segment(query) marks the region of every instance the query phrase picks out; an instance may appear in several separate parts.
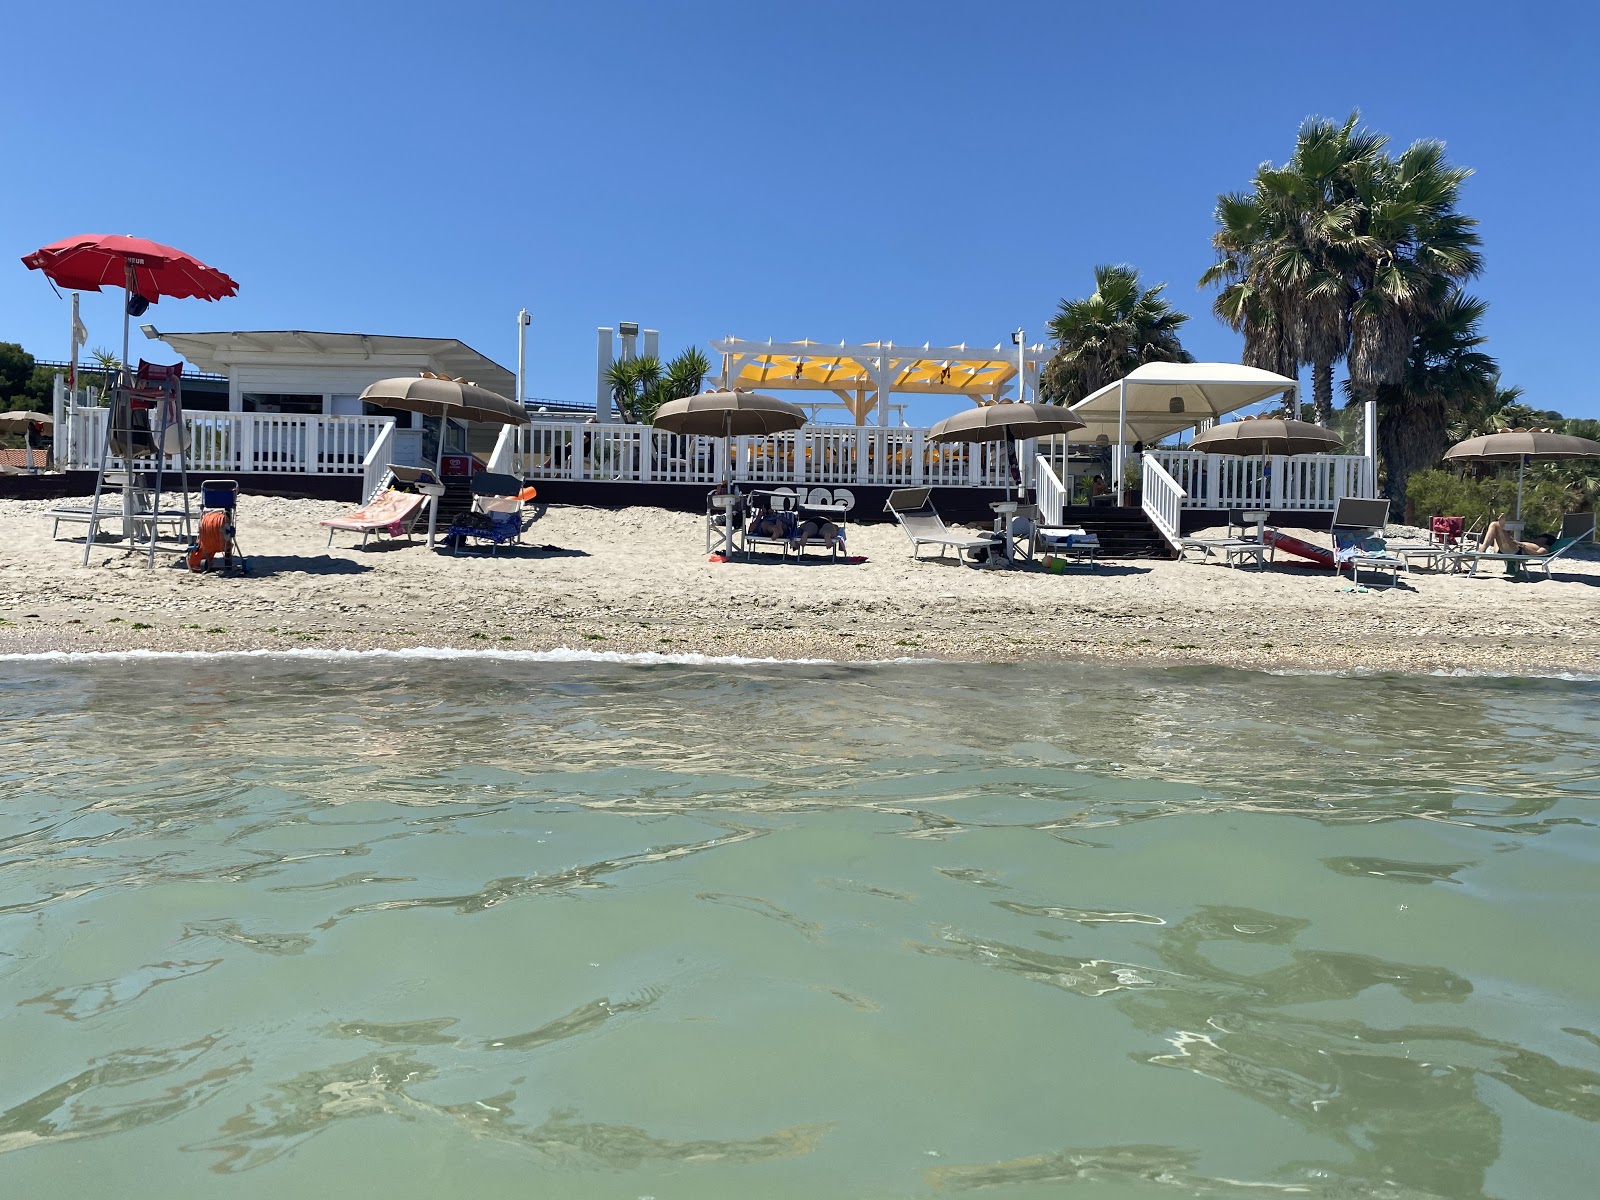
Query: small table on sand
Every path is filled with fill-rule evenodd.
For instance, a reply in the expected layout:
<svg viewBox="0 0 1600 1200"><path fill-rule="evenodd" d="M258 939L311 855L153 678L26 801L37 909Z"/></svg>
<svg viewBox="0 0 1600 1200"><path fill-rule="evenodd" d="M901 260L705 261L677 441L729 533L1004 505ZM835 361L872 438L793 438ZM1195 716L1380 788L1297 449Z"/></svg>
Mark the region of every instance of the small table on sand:
<svg viewBox="0 0 1600 1200"><path fill-rule="evenodd" d="M724 556L731 559L733 552L733 534L736 511L741 498L737 493L714 493L709 498L711 509L722 511L721 520L724 527Z"/></svg>
<svg viewBox="0 0 1600 1200"><path fill-rule="evenodd" d="M996 513L995 533L1000 536L1003 556L1008 564L1013 563L1013 550L1012 533L1010 528L1011 520L1020 505L1014 501L990 502L990 509Z"/></svg>

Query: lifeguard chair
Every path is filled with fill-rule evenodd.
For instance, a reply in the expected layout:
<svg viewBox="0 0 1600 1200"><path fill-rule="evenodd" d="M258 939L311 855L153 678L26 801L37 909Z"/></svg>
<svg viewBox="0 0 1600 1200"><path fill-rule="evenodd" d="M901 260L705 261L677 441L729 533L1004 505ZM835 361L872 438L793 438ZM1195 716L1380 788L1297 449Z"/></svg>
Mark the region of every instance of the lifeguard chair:
<svg viewBox="0 0 1600 1200"><path fill-rule="evenodd" d="M112 393L93 501L88 512L88 528L85 541L84 566L98 535L101 520L112 513L101 505L107 490L120 491L121 536L135 549L149 550L149 566L153 567L157 550L162 547L161 530L169 529L169 548L181 551L193 543L186 456L187 440L182 418L181 395L182 364L153 364L141 360L131 379L125 371ZM175 458L181 479L182 509L164 510L161 505L164 470L168 456ZM139 459L153 459L146 469L150 479L141 479L137 463ZM121 461L113 470L113 457Z"/></svg>

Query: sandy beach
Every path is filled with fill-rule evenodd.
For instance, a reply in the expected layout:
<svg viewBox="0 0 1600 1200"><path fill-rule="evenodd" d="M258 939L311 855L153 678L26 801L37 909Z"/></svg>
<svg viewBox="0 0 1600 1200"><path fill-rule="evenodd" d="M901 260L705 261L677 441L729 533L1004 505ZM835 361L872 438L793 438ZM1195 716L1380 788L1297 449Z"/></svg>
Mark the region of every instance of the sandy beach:
<svg viewBox="0 0 1600 1200"><path fill-rule="evenodd" d="M0 500L6 536L0 554L0 652L141 649L176 650L438 647L604 651L851 660L915 657L986 661L1060 658L1215 663L1259 668L1489 671L1536 674L1600 671L1600 628L1594 617L1600 579L1600 554L1591 546L1565 558L1550 581L1513 582L1497 567L1474 578L1413 570L1398 587L1357 590L1325 571L1280 565L1262 572L1201 563L1113 560L1093 571L977 570L936 558L913 562L898 528L881 524L851 526L848 551L867 560L848 564L813 554L798 564L767 556L727 564L707 562L701 517L652 509L554 508L527 533L528 546L495 557L431 552L420 541L353 548L344 534L329 549L317 519L345 511L339 504L250 496L240 500L239 540L253 567L251 575L192 574L165 555L154 571L116 543L97 544L84 570L81 540L51 540L47 501Z"/></svg>

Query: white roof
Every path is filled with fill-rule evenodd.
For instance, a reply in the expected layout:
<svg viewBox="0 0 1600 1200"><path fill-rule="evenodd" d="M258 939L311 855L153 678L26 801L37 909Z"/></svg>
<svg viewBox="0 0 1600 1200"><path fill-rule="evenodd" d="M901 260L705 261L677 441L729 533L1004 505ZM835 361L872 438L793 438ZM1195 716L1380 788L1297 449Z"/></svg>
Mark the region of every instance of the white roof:
<svg viewBox="0 0 1600 1200"><path fill-rule="evenodd" d="M1086 429L1072 435L1073 440L1119 442L1119 406L1124 385L1126 389L1126 440L1152 443L1157 439L1297 388L1297 380L1252 367L1221 363L1156 363L1138 367L1122 380L1109 384L1070 407L1072 412L1085 422Z"/></svg>
<svg viewBox="0 0 1600 1200"><path fill-rule="evenodd" d="M156 331L155 336L200 370L229 375L234 364L286 363L353 366L396 367L395 374L405 374L420 368L463 379L507 397L515 390L515 374L457 339L375 334L317 332L290 330L169 333Z"/></svg>

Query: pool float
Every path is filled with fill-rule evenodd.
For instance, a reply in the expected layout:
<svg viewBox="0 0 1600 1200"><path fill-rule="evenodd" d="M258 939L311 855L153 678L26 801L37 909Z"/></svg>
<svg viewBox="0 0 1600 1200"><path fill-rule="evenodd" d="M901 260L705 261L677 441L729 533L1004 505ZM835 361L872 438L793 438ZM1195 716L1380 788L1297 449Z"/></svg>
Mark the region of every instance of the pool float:
<svg viewBox="0 0 1600 1200"><path fill-rule="evenodd" d="M1264 542L1276 550L1308 560L1331 570L1335 565L1333 551L1276 530L1268 529L1263 536Z"/></svg>

